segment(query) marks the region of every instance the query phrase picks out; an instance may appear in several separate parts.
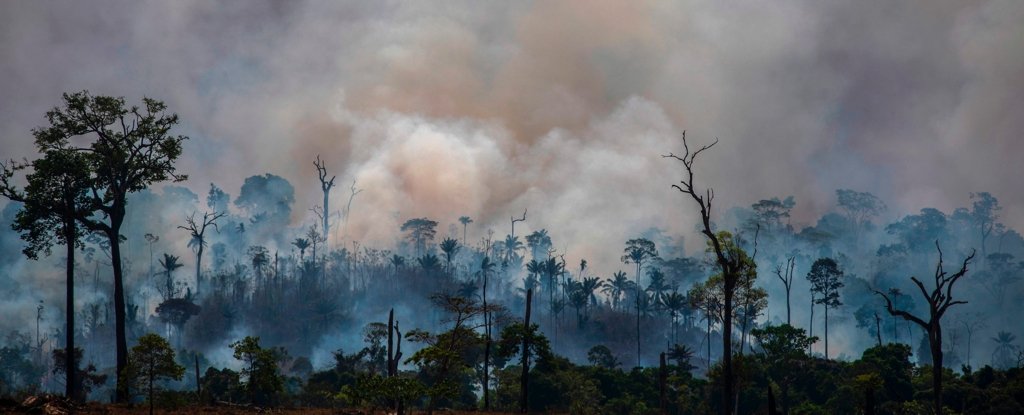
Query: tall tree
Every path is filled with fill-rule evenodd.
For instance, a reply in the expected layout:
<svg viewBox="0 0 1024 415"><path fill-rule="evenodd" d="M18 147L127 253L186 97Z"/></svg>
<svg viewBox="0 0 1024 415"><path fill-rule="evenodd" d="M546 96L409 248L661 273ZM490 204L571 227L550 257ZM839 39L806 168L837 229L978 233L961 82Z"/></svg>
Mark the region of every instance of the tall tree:
<svg viewBox="0 0 1024 415"><path fill-rule="evenodd" d="M672 187L690 197L697 205L701 218L702 232L706 237L720 269L723 281L723 315L730 317L733 313L733 298L737 284L746 265L746 255L736 255L740 252L731 252L723 247L723 243L715 232L711 220L711 215L714 192L711 188L698 190L695 186L694 175L694 166L697 156L717 144L717 140L709 145L705 145L691 152L684 131L682 137L684 152L680 157L672 153L664 156L682 162L685 169L684 178L677 184L673 184ZM732 318L723 318L723 364L724 372L723 405L724 415L733 414L733 402L735 380L733 375L732 352Z"/></svg>
<svg viewBox="0 0 1024 415"><path fill-rule="evenodd" d="M408 237L409 241L413 243L415 251L418 256L422 255L426 249L427 243L433 240L436 234L436 227L438 222L425 218L415 218L408 220L401 225L400 231L409 233Z"/></svg>
<svg viewBox="0 0 1024 415"><path fill-rule="evenodd" d="M637 367L641 366L641 336L640 332L641 314L641 300L640 296L645 295L640 282L641 270L645 262L659 256L654 242L643 238L627 240L621 261L626 264L634 264L636 268L635 280L636 288L636 332L637 354Z"/></svg>
<svg viewBox="0 0 1024 415"><path fill-rule="evenodd" d="M975 256L974 250L965 258L959 271L949 275L943 268L943 254L937 240L935 244L939 257L934 275L935 285L930 293L916 276L910 278L919 289L922 295L928 303L929 315L927 320L903 309L895 308L889 296L881 291L873 291L885 300L887 311L891 314L916 324L926 331L930 350L932 355L932 375L934 414L942 415L942 382L943 360L941 319L948 309L954 305L968 303L963 300L953 300L952 291L956 282L966 274L968 266Z"/></svg>
<svg viewBox="0 0 1024 415"><path fill-rule="evenodd" d="M77 366L75 359L74 315L75 251L83 246L81 239L84 235L84 230L76 224L76 218L92 211L92 202L87 192L90 187L89 167L83 154L63 149L54 149L45 152L43 157L31 163L32 172L26 176L27 186L22 190L10 183L16 171L24 169L30 166L12 162L8 164L0 163L0 195L22 204L12 226L28 244L22 251L29 259L37 259L40 253L49 255L53 242L66 246L66 305L65 350L73 351L67 354L67 363L65 396L69 399L77 399L79 395L75 389Z"/></svg>
<svg viewBox="0 0 1024 415"><path fill-rule="evenodd" d="M459 252L460 248L458 241L454 239L450 238L446 238L440 243L439 247L444 254L446 258L448 278L453 278L454 276L452 269L452 263L454 256Z"/></svg>
<svg viewBox="0 0 1024 415"><path fill-rule="evenodd" d="M970 197L973 201L970 217L978 229L983 260L988 260L987 247L986 242L993 230L999 217L999 212L1002 208L999 204L998 199L988 192L980 192L976 193L971 193Z"/></svg>
<svg viewBox="0 0 1024 415"><path fill-rule="evenodd" d="M868 192L860 192L848 189L836 189L838 207L843 210L850 222L859 228L863 227L873 218L885 211L886 205L876 196Z"/></svg>
<svg viewBox="0 0 1024 415"><path fill-rule="evenodd" d="M841 278L845 275L834 259L830 258L820 258L813 263L811 268L807 275L807 278L811 285L811 290L816 294L814 298L817 304L821 304L825 310L825 358L828 359L828 312L830 308L835 308L842 304L840 299L839 288L845 286Z"/></svg>
<svg viewBox="0 0 1024 415"><path fill-rule="evenodd" d="M201 288L201 264L203 252L206 245L205 233L208 227L212 226L215 231L219 234L218 220L226 216L226 212L205 212L201 221L197 223L195 217L195 211L186 220L186 225L177 227L190 232L191 239L190 244L194 247L196 254L196 295L199 295Z"/></svg>
<svg viewBox="0 0 1024 415"><path fill-rule="evenodd" d="M121 260L121 227L125 219L128 193L142 191L151 184L167 180L182 181L188 177L177 172L173 164L181 154L183 141L188 137L170 135L170 131L178 122L177 114L165 114L166 104L153 99L143 98L143 107L126 107L124 97L91 96L87 91L63 95L63 106L51 110L45 115L50 125L36 131L37 144L43 152L53 149L71 149L83 155L91 171L90 190L93 207L103 214L98 216L83 212L77 220L89 230L104 234L109 241L114 280L114 306L118 386L116 390L116 400L123 403L128 397L120 378L128 364L128 350L126 334L126 308L124 288L124 272ZM86 146L72 146L70 140L75 137L89 137L93 140Z"/></svg>
<svg viewBox="0 0 1024 415"><path fill-rule="evenodd" d="M777 265L774 271L776 275L784 285L786 296L786 323L787 325L791 324L791 291L794 279L794 274L796 254L795 253L787 257L785 266Z"/></svg>
<svg viewBox="0 0 1024 415"><path fill-rule="evenodd" d="M459 218L459 222L463 225L464 229L463 236L463 243L465 246L466 242L466 236L467 232L468 224L473 223L473 220L468 216L462 216Z"/></svg>
<svg viewBox="0 0 1024 415"><path fill-rule="evenodd" d="M331 178L327 179L326 163L317 154L314 165L317 170L318 176L323 194L322 215L322 233L326 239L329 231L329 219L331 212L329 208L329 194L333 187L336 176L331 176Z"/></svg>

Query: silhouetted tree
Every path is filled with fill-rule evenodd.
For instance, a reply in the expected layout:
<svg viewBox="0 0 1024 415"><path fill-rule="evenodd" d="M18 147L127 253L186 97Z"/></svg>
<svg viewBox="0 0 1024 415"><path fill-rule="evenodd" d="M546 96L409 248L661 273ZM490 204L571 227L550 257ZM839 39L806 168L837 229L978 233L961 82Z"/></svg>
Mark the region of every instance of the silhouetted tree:
<svg viewBox="0 0 1024 415"><path fill-rule="evenodd" d="M789 414L789 386L801 376L805 374L803 369L806 365L808 358L805 351L816 341L817 337L808 337L804 330L785 324L778 326L767 325L763 328L751 330L751 333L760 346L757 355L766 362L769 375L780 387L783 414Z"/></svg>
<svg viewBox="0 0 1024 415"><path fill-rule="evenodd" d="M468 224L473 223L473 220L468 216L461 216L458 221L462 224L463 224L464 229L463 236L463 243L465 246L466 242L466 236L467 232Z"/></svg>
<svg viewBox="0 0 1024 415"><path fill-rule="evenodd" d="M795 253L787 257L786 266L777 265L774 271L776 275L784 285L786 296L786 324L791 324L791 291L794 278L795 261L796 257Z"/></svg>
<svg viewBox="0 0 1024 415"><path fill-rule="evenodd" d="M50 126L36 130L36 141L41 150L69 149L83 155L92 173L90 183L93 209L100 211L102 216L84 212L77 218L88 230L104 234L109 241L114 280L114 302L117 372L120 376L128 364L128 351L126 335L126 307L124 289L124 273L121 261L121 227L125 219L128 194L144 189L153 183L169 180L182 181L188 177L177 173L173 164L181 154L183 141L188 137L170 135L170 130L179 122L176 114L165 114L166 104L153 99L143 98L143 107L126 107L124 98L91 95L86 91L63 95L63 106L49 111L46 116ZM71 138L88 136L94 139L87 145L70 145ZM122 402L128 397L120 380L116 389L116 400Z"/></svg>
<svg viewBox="0 0 1024 415"><path fill-rule="evenodd" d="M999 204L998 199L988 192L970 193L972 201L972 208L970 214L970 218L978 229L982 254L982 258L986 260L988 259L987 247L986 243L988 238L994 229L999 217L999 212L1002 208Z"/></svg>
<svg viewBox="0 0 1024 415"><path fill-rule="evenodd" d="M314 165L317 170L318 176L323 194L323 200L321 216L322 222L322 234L326 237L330 231L329 222L331 212L329 208L329 194L333 187L336 176L331 176L331 178L327 179L326 163L317 154Z"/></svg>
<svg viewBox="0 0 1024 415"><path fill-rule="evenodd" d="M75 350L74 317L75 251L83 247L81 240L85 231L76 223L76 218L90 213L93 209L92 201L87 192L90 188L90 178L89 167L83 154L61 148L45 151L43 157L27 165L12 162L8 164L0 163L0 195L22 204L11 228L21 233L21 237L27 244L22 253L31 259L38 259L40 252L48 256L53 243L63 244L66 249L65 267L66 277L66 313L65 340L67 350ZM66 370L65 397L75 400L79 397L74 388L77 382L75 370ZM27 186L22 190L10 183L16 171L30 167L33 171L26 176ZM67 366L77 368L76 356L72 353Z"/></svg>
<svg viewBox="0 0 1024 415"><path fill-rule="evenodd" d="M131 350L126 376L127 381L137 390L146 390L150 415L154 413L154 393L157 389L155 382L164 379L181 380L186 368L175 362L175 353L166 340L158 335L150 333L140 337L136 345Z"/></svg>
<svg viewBox="0 0 1024 415"><path fill-rule="evenodd" d="M447 270L450 279L454 277L452 270L452 265L453 257L457 254L460 249L458 241L454 239L450 238L445 238L439 246L441 250L444 254L446 258Z"/></svg>
<svg viewBox="0 0 1024 415"><path fill-rule="evenodd" d="M627 241L621 261L626 264L636 264L635 284L637 288L636 305L636 312L637 366L641 366L641 340L640 327L641 315L640 317L641 300L640 296L644 294L639 280L644 262L659 256L654 242L643 238L637 239L631 239Z"/></svg>
<svg viewBox="0 0 1024 415"><path fill-rule="evenodd" d="M717 144L717 140L712 144L703 146L692 152L689 148L684 131L682 135L684 150L683 156L677 156L672 153L665 156L682 162L686 171L683 179L672 187L685 194L690 196L699 209L702 226L702 232L706 237L720 269L723 281L723 315L730 317L733 313L733 298L736 286L744 270L747 266L745 252L742 256L724 249L719 237L714 231L711 221L711 212L714 195L713 190L709 188L699 192L695 187L694 176L694 166L697 156ZM723 368L724 382L722 407L725 415L731 415L733 411L733 400L735 379L733 375L732 352L732 318L723 318Z"/></svg>
<svg viewBox="0 0 1024 415"><path fill-rule="evenodd" d="M205 212L201 221L198 224L195 219L195 211L186 220L186 225L177 227L190 232L191 239L190 244L196 252L196 295L198 296L200 292L202 283L201 274L201 264L203 252L206 245L205 233L208 227L212 226L215 231L219 233L217 221L225 216L228 212Z"/></svg>
<svg viewBox="0 0 1024 415"><path fill-rule="evenodd" d="M926 331L932 357L932 373L934 412L938 415L942 415L942 382L943 360L941 319L950 306L967 303L962 300L953 300L952 289L956 282L966 274L967 267L976 254L973 252L965 258L959 271L949 275L943 268L943 254L937 240L935 244L939 257L934 276L935 286L929 293L922 282L915 277L910 278L919 289L928 304L929 312L928 321L905 310L894 308L893 302L888 295L878 290L873 291L885 300L888 312L918 325Z"/></svg>
<svg viewBox="0 0 1024 415"><path fill-rule="evenodd" d="M407 237L414 246L417 256L422 255L426 249L427 243L433 240L436 233L437 222L426 218L417 218L408 220L401 226L400 231L409 233Z"/></svg>
<svg viewBox="0 0 1024 415"><path fill-rule="evenodd" d="M815 302L822 305L825 309L825 358L828 359L828 310L842 305L840 298L839 289L845 285L841 280L844 274L836 262L836 261L830 258L818 258L813 264L807 276L807 278L811 285L811 291L816 294L815 298Z"/></svg>

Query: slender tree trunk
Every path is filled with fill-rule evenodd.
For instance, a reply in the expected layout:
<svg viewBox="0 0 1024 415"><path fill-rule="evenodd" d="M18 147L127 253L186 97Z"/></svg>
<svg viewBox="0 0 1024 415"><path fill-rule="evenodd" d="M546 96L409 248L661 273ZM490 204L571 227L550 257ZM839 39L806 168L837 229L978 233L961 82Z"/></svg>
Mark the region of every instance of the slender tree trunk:
<svg viewBox="0 0 1024 415"><path fill-rule="evenodd" d="M388 326L388 336L387 357L387 361L386 376L390 377L394 376L394 372L393 368L394 366L393 343L394 338L393 334L394 326L394 312L393 308L389 311Z"/></svg>
<svg viewBox="0 0 1024 415"><path fill-rule="evenodd" d="M194 358L195 377L197 385L197 398L202 400L202 388L200 374L198 357L198 353L193 354Z"/></svg>
<svg viewBox="0 0 1024 415"><path fill-rule="evenodd" d="M66 385L65 396L73 401L77 401L78 395L75 387L76 383L75 374L76 376L77 362L75 361L74 320L74 279L76 226L73 218L66 218L64 223L65 233L65 241L67 249L66 262L66 336Z"/></svg>
<svg viewBox="0 0 1024 415"><path fill-rule="evenodd" d="M812 293L811 301L810 314L810 319L808 333L808 337L813 337L813 333L814 311L814 298ZM813 349L813 345L810 343L808 345L808 354L812 353Z"/></svg>
<svg viewBox="0 0 1024 415"><path fill-rule="evenodd" d="M667 374L666 355L663 351L660 355L658 380L659 384L659 402L661 414L666 415L668 414L667 392Z"/></svg>
<svg viewBox="0 0 1024 415"><path fill-rule="evenodd" d="M202 281L201 276L201 264L203 252L203 245L204 241L202 237L199 240L199 245L197 251L196 274L196 297L198 299L201 288Z"/></svg>
<svg viewBox="0 0 1024 415"><path fill-rule="evenodd" d="M123 275L120 247L119 232L120 222L124 219L122 217L112 219L116 224L108 235L110 241L111 259L114 277L114 291L116 354L116 360L117 380L115 398L116 402L121 403L128 401L128 395L123 374L128 364L128 350L126 336L126 310Z"/></svg>
<svg viewBox="0 0 1024 415"><path fill-rule="evenodd" d="M153 385L154 381L154 362L152 357L150 359L148 378L149 411L149 415L153 415L154 411L154 389Z"/></svg>
<svg viewBox="0 0 1024 415"><path fill-rule="evenodd" d="M938 322L938 318L932 317L932 329L928 332L932 356L932 374L934 409L935 415L942 415L942 378L943 366L942 337L941 327Z"/></svg>
<svg viewBox="0 0 1024 415"><path fill-rule="evenodd" d="M827 303L824 304L825 330L825 358L827 361L829 357L828 336L828 309L830 308Z"/></svg>
<svg viewBox="0 0 1024 415"><path fill-rule="evenodd" d="M522 368L521 382L520 413L528 413L528 389L529 381L530 329L531 306L532 300L532 289L528 289L526 295L526 306L524 322L525 332L524 331L522 350L522 360L521 364Z"/></svg>
<svg viewBox="0 0 1024 415"><path fill-rule="evenodd" d="M636 282L636 312L637 310L636 319L636 332L637 354L637 367L641 367L641 344L640 325L641 321L640 310L641 303L640 300L640 296L644 294L640 284L641 263L637 263Z"/></svg>
<svg viewBox="0 0 1024 415"><path fill-rule="evenodd" d="M733 294L735 287L735 283L730 283L726 277L724 295L723 332L723 353L724 375L723 402L723 414L730 415L733 413L732 398L734 395L734 384L732 360L732 336Z"/></svg>
<svg viewBox="0 0 1024 415"><path fill-rule="evenodd" d="M791 312L790 293L790 289L788 285L787 284L786 291L786 300L787 318L786 323L787 325L791 325Z"/></svg>

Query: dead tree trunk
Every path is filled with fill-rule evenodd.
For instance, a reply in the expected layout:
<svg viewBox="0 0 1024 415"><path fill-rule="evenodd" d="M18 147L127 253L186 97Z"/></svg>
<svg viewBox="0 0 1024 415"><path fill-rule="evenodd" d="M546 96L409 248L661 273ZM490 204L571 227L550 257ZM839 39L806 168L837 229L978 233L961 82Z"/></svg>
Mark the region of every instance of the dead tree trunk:
<svg viewBox="0 0 1024 415"><path fill-rule="evenodd" d="M323 194L322 217L322 234L326 240L329 230L329 219L330 215L329 204L329 194L334 185L335 176L333 176L328 180L327 177L325 162L321 160L319 155L317 155L314 165L316 167Z"/></svg>
<svg viewBox="0 0 1024 415"><path fill-rule="evenodd" d="M677 184L671 185L675 189L691 197L699 209L702 225L702 232L708 239L723 277L723 328L722 332L723 340L723 377L724 383L721 408L724 415L732 415L734 408L733 403L735 379L733 375L732 352L732 330L733 300L738 281L744 266L743 255L739 255L726 249L713 229L710 216L715 192L710 188L700 191L695 188L694 173L694 164L698 155L717 144L717 140L712 144L703 146L691 152L688 146L684 132L682 136L684 151L683 156L677 156L671 153L662 157L675 159L682 162L686 171L684 179Z"/></svg>
<svg viewBox="0 0 1024 415"><path fill-rule="evenodd" d="M933 412L938 415L942 415L942 378L943 364L941 318L951 306L959 304L967 304L966 300L952 300L952 289L956 282L966 274L968 265L976 255L974 251L965 258L959 271L951 275L947 274L943 268L943 255L938 241L935 242L939 257L934 276L935 286L930 293L916 277L910 277L927 301L929 308L929 316L927 321L907 311L896 309L888 295L880 291L874 291L885 300L887 311L894 316L898 316L923 328L927 332L932 359Z"/></svg>

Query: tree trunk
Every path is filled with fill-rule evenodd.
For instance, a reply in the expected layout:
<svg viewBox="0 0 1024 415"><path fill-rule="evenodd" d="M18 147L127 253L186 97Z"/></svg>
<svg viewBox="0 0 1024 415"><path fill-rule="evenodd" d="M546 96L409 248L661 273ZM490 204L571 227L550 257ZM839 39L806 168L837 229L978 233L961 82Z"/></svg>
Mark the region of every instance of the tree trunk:
<svg viewBox="0 0 1024 415"><path fill-rule="evenodd" d="M198 357L198 353L194 353L194 359L195 377L197 385L197 399L202 399L202 388L200 374Z"/></svg>
<svg viewBox="0 0 1024 415"><path fill-rule="evenodd" d="M196 274L196 289L195 293L197 299L200 293L202 280L201 279L201 264L203 252L203 245L204 241L201 236L199 239L199 245L197 251Z"/></svg>
<svg viewBox="0 0 1024 415"><path fill-rule="evenodd" d="M938 322L938 319L933 318L932 330L929 330L929 338L932 356L932 376L934 407L935 415L942 415L942 396L941 398L942 389L943 354L942 350L941 327Z"/></svg>
<svg viewBox="0 0 1024 415"><path fill-rule="evenodd" d="M663 351L660 355L658 380L659 384L659 400L660 410L663 415L668 415L667 390L667 373L666 356Z"/></svg>
<svg viewBox="0 0 1024 415"><path fill-rule="evenodd" d="M67 398L73 401L77 401L76 380L75 378L77 366L75 359L74 322L74 278L76 227L74 218L65 218L64 228L65 232L65 241L67 249L66 262L66 345L65 349L66 361L66 386L65 394Z"/></svg>
<svg viewBox="0 0 1024 415"><path fill-rule="evenodd" d="M153 415L154 411L154 389L153 385L154 381L154 362L152 357L150 359L148 378L148 384L149 406L149 415Z"/></svg>
<svg viewBox="0 0 1024 415"><path fill-rule="evenodd" d="M637 263L636 282L636 312L637 310L636 319L636 332L637 354L637 367L641 367L641 342L640 327L641 323L640 310L640 296L644 294L640 284L641 263Z"/></svg>
<svg viewBox="0 0 1024 415"><path fill-rule="evenodd" d="M825 319L825 359L828 360L829 351L828 344L828 311L829 307L827 303L824 305Z"/></svg>
<svg viewBox="0 0 1024 415"><path fill-rule="evenodd" d="M532 297L532 289L528 289L526 295L526 306L524 322L525 332L524 331L522 350L522 360L521 364L522 368L521 382L520 413L528 413L528 395L529 373L530 322Z"/></svg>
<svg viewBox="0 0 1024 415"><path fill-rule="evenodd" d="M722 412L725 415L729 415L733 414L732 398L734 394L733 387L732 346L732 339L731 335L732 329L733 301L733 292L735 288L735 282L729 281L728 276L724 282L724 301L723 324L723 354L724 376L723 401Z"/></svg>
<svg viewBox="0 0 1024 415"><path fill-rule="evenodd" d="M126 310L123 275L120 247L119 232L120 224L123 220L123 216L116 217L112 214L112 230L108 234L111 251L111 259L114 277L114 291L116 354L116 362L117 378L115 398L116 402L123 403L129 399L123 374L128 364L128 350L126 336Z"/></svg>
<svg viewBox="0 0 1024 415"><path fill-rule="evenodd" d="M790 289L788 285L787 284L786 291L786 300L787 318L786 323L787 325L791 325L791 312L790 293Z"/></svg>
<svg viewBox="0 0 1024 415"><path fill-rule="evenodd" d="M394 363L393 344L394 316L394 312L393 308L389 311L388 326L388 336L387 357L387 361L386 376L390 377L394 376L394 369L393 371Z"/></svg>

